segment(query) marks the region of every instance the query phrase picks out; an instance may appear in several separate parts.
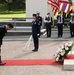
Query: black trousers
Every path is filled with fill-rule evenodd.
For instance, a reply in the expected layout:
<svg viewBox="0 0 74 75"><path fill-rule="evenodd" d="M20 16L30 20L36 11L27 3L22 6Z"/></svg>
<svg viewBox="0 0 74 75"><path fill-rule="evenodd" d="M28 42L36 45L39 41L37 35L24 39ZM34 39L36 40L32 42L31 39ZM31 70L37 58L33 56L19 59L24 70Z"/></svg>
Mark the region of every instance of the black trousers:
<svg viewBox="0 0 74 75"><path fill-rule="evenodd" d="M74 35L74 24L70 23L69 22L70 28L70 32L72 38Z"/></svg>
<svg viewBox="0 0 74 75"><path fill-rule="evenodd" d="M51 23L46 23L46 25L47 37L51 37Z"/></svg>
<svg viewBox="0 0 74 75"><path fill-rule="evenodd" d="M0 63L1 61L1 44L0 46Z"/></svg>
<svg viewBox="0 0 74 75"><path fill-rule="evenodd" d="M39 47L39 39L37 35L38 34L34 34L32 35L34 44L34 49L38 49Z"/></svg>
<svg viewBox="0 0 74 75"><path fill-rule="evenodd" d="M58 37L62 37L63 35L63 23L61 24L57 24L58 26Z"/></svg>

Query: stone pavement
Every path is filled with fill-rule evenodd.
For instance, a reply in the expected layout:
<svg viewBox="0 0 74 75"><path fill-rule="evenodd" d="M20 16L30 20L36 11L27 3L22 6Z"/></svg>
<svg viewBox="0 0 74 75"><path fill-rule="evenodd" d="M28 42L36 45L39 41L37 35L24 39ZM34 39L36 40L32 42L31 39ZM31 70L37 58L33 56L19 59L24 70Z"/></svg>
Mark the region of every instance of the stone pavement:
<svg viewBox="0 0 74 75"><path fill-rule="evenodd" d="M23 52L23 49L25 45L25 43L28 41L4 41L2 48L2 59L5 60L12 60L16 59L14 60L19 59L51 59L52 58L53 60L53 55L61 45L63 42L66 42L64 41L53 41L44 40L40 41L40 47L39 51L34 53L35 52L30 51L33 49L33 45L32 41L29 49L30 50L26 50L26 48ZM47 65L33 65L29 66L0 66L0 75L71 75L69 74L74 75L74 71L65 71L63 70L63 66L59 66ZM73 49L74 51L74 46ZM73 40L72 42L74 42Z"/></svg>

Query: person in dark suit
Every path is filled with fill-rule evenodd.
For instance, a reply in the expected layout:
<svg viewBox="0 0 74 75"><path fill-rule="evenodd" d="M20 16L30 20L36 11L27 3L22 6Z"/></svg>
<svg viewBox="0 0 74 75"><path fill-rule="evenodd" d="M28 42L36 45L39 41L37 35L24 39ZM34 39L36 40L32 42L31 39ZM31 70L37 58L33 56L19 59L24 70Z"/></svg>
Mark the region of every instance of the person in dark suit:
<svg viewBox="0 0 74 75"><path fill-rule="evenodd" d="M33 14L33 18L32 25L32 34L34 45L34 50L31 51L35 52L38 51L39 47L39 38L37 38L41 35L40 34L39 21L37 19L37 15L35 14Z"/></svg>
<svg viewBox="0 0 74 75"><path fill-rule="evenodd" d="M0 26L0 65L5 65L7 63L3 63L1 60L1 49L3 37L6 35L7 31L7 30L11 30L13 27L13 25L9 23L9 24L2 26Z"/></svg>
<svg viewBox="0 0 74 75"><path fill-rule="evenodd" d="M58 38L63 36L63 30L64 18L61 12L60 11L57 17L57 21L58 31Z"/></svg>
<svg viewBox="0 0 74 75"><path fill-rule="evenodd" d="M74 11L72 11L72 14L70 16L70 22L69 23L70 27L70 31L71 37L74 37Z"/></svg>
<svg viewBox="0 0 74 75"><path fill-rule="evenodd" d="M39 12L37 12L37 19L39 22L39 26L40 30L39 28L40 32L40 36L41 35L41 31L42 21L42 17L41 17Z"/></svg>
<svg viewBox="0 0 74 75"><path fill-rule="evenodd" d="M46 23L46 25L47 37L51 37L51 30L52 20L52 16L51 18L50 13L47 13L47 16L45 17Z"/></svg>

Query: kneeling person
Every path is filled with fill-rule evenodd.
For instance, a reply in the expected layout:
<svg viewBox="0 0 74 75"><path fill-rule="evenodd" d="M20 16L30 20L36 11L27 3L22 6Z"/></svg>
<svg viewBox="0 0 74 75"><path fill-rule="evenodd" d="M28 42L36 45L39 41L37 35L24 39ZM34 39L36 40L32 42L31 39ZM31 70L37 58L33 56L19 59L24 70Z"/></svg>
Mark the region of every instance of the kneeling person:
<svg viewBox="0 0 74 75"><path fill-rule="evenodd" d="M8 24L4 26L0 26L0 65L5 65L7 63L3 63L1 60L1 47L3 38L7 32L7 30L11 30L13 27L13 25L12 24Z"/></svg>

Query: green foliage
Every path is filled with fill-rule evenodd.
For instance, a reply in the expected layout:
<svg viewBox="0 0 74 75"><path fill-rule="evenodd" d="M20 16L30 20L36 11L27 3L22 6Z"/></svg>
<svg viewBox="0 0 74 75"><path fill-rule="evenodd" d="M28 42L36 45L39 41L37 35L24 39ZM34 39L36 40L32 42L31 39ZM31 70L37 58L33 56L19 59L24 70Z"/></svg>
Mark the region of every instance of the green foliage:
<svg viewBox="0 0 74 75"><path fill-rule="evenodd" d="M14 1L12 0L6 0L7 3L12 3Z"/></svg>
<svg viewBox="0 0 74 75"><path fill-rule="evenodd" d="M26 5L25 7L26 4L25 3L26 0L0 0L0 9L5 10L11 11L12 10L17 10L21 9L25 10ZM17 5L17 6L16 7L16 5Z"/></svg>
<svg viewBox="0 0 74 75"><path fill-rule="evenodd" d="M68 0L71 4L72 4L72 0Z"/></svg>

